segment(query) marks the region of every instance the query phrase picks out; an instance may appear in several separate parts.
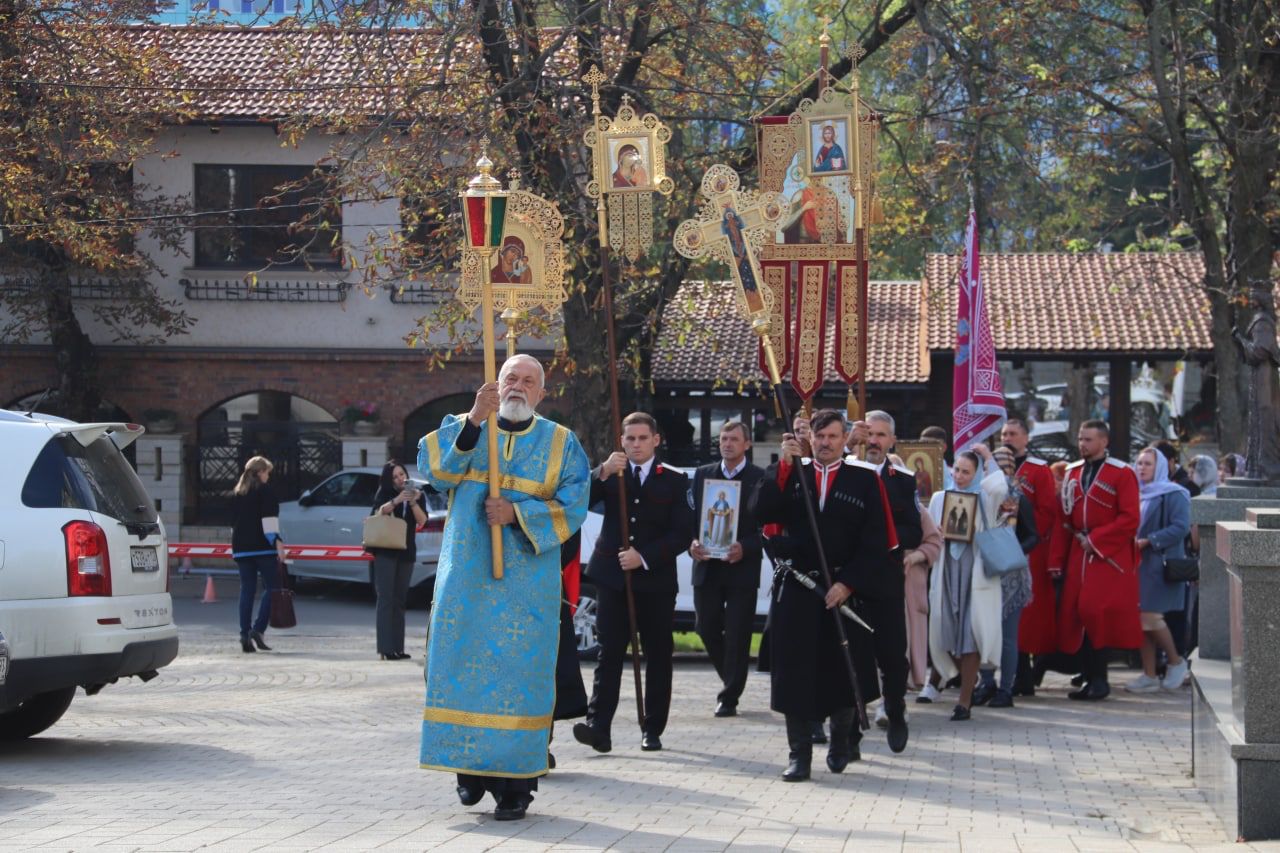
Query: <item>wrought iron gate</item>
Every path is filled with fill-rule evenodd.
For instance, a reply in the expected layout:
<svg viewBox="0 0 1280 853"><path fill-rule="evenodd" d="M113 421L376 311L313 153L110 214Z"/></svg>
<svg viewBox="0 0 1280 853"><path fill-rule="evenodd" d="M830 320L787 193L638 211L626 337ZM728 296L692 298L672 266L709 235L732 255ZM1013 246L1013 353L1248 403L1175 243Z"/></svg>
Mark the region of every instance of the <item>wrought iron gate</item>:
<svg viewBox="0 0 1280 853"><path fill-rule="evenodd" d="M321 481L341 468L342 448L336 423L232 421L200 424L192 462L188 469L194 471L197 492L195 524L230 524L233 490L247 460L256 455L264 456L273 463L271 482L276 495L282 501L297 499L304 490L313 488Z"/></svg>

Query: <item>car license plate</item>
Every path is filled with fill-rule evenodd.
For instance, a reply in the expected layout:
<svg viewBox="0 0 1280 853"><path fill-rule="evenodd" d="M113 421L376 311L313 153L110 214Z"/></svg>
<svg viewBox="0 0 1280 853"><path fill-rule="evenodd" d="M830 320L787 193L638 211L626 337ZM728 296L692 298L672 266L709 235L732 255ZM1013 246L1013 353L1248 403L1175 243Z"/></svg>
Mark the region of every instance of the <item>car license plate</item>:
<svg viewBox="0 0 1280 853"><path fill-rule="evenodd" d="M9 661L8 656L0 653L0 686L4 685L6 680Z"/></svg>
<svg viewBox="0 0 1280 853"><path fill-rule="evenodd" d="M130 547L131 567L134 572L155 572L159 570L159 562L157 550L153 547Z"/></svg>

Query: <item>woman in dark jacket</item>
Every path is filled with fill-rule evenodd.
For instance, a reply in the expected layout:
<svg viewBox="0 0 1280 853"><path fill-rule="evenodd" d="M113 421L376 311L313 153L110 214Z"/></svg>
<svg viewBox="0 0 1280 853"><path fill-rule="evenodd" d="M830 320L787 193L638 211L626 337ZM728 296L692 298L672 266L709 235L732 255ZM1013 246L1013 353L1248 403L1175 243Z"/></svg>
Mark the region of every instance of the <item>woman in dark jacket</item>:
<svg viewBox="0 0 1280 853"><path fill-rule="evenodd" d="M278 561L284 559L284 544L279 535L278 501L268 482L273 465L266 457L255 456L247 461L234 491L232 505L233 518L232 555L238 567L241 581L239 601L240 635L242 650L250 654L258 649L269 650L263 635L268 625L271 609L271 593L276 584ZM263 593L257 619L250 623L258 578L262 581Z"/></svg>
<svg viewBox="0 0 1280 853"><path fill-rule="evenodd" d="M404 550L385 548L368 548L373 557L373 576L376 599L377 650L381 660L403 660L412 657L404 651L406 599L416 555L416 529L427 522L426 503L423 493L411 485L405 467L393 459L384 465L371 514L391 515L406 521L406 541Z"/></svg>

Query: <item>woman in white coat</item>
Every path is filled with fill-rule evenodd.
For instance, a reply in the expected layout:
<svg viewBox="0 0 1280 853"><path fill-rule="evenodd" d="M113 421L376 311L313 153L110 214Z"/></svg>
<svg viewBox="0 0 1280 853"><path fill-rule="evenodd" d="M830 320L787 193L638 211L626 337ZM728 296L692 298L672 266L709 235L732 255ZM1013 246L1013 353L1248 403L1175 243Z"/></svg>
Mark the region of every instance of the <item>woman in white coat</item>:
<svg viewBox="0 0 1280 853"><path fill-rule="evenodd" d="M935 672L947 681L959 671L961 678L960 697L951 717L952 721L969 720L972 697L980 666L997 667L1001 656L1002 592L1000 578L989 578L984 574L982 559L976 544L948 540L934 565L930 587L929 645ZM1007 479L993 460L990 448L979 444L957 455L953 471L954 490L976 494L982 508L975 512L971 524L975 534L984 529L983 516L991 520L999 518L999 508L1008 491ZM939 491L930 500L929 513L942 530L945 492ZM978 472L985 468L985 474L979 482Z"/></svg>

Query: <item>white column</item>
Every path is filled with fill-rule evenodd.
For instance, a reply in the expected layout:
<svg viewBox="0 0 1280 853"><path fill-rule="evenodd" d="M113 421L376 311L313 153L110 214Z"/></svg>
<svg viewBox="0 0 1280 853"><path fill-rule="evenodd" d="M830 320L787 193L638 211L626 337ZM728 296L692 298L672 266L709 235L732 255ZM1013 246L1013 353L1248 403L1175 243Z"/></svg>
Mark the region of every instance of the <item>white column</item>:
<svg viewBox="0 0 1280 853"><path fill-rule="evenodd" d="M183 475L182 455L184 435L180 434L156 434L146 433L136 443L137 473L157 509L170 541L177 541L181 514Z"/></svg>
<svg viewBox="0 0 1280 853"><path fill-rule="evenodd" d="M389 436L342 436L342 464L344 468L361 467L380 467L388 460Z"/></svg>

